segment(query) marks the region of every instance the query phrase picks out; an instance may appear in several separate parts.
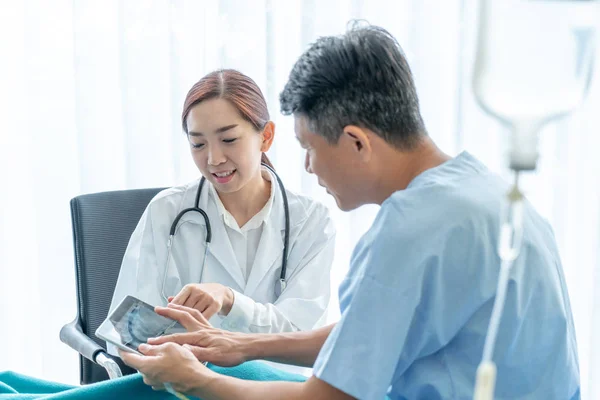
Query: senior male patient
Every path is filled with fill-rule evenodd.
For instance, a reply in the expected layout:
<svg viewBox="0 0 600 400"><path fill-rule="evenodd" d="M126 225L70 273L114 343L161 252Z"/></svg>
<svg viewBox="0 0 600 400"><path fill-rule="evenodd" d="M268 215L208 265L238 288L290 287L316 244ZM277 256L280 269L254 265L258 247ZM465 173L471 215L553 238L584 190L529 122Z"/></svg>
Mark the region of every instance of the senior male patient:
<svg viewBox="0 0 600 400"><path fill-rule="evenodd" d="M409 66L396 40L385 30L375 27L354 28L341 36L319 38L298 60L280 97L283 113L294 115L296 137L306 152L305 167L328 190L342 210L353 210L366 203L382 205L372 226L355 247L348 274L339 288L341 315L339 323L311 332L280 334L244 334L223 331L210 327L198 312L178 306L156 309L161 314L179 320L190 332L157 339L139 347L144 356L122 353L124 361L142 372L146 383L159 387L167 381L177 390L206 399L383 399L386 395L393 399L470 399L495 296L500 263L496 248L500 208L508 186L466 151L452 159L437 148L427 132L420 113L417 94ZM498 370L495 394L497 399L579 399L579 372L574 327L562 268L551 228L529 204L525 207L523 249L511 272L504 314L501 320L494 357ZM246 381L220 375L206 368L199 360L225 366L235 365L255 358L314 367L314 375L303 383Z"/></svg>

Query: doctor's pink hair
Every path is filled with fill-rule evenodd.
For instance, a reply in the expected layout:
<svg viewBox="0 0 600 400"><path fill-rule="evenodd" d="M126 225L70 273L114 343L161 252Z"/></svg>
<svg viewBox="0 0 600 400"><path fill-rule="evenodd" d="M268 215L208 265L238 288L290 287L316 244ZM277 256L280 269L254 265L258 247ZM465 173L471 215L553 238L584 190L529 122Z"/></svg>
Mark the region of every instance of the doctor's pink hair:
<svg viewBox="0 0 600 400"><path fill-rule="evenodd" d="M252 79L238 71L231 69L222 69L210 73L199 80L189 91L185 100L182 115L182 126L184 131L188 134L187 124L186 119L191 109L203 101L216 98L221 98L227 100L236 107L244 119L248 121L254 126L257 131L262 131L270 119L266 101L259 87ZM263 153L260 160L272 168L274 168L267 156Z"/></svg>

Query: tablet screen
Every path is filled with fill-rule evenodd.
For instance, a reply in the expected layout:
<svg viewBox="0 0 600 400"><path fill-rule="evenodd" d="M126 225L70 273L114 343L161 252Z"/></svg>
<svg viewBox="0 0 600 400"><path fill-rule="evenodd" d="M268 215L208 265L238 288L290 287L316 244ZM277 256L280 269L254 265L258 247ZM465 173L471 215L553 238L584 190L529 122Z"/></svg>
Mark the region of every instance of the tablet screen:
<svg viewBox="0 0 600 400"><path fill-rule="evenodd" d="M148 338L156 337L169 334L187 331L178 322L155 313L154 307L146 303L131 296L127 296L107 319L98 329L97 336L116 345L121 345L136 351L139 345L147 342Z"/></svg>

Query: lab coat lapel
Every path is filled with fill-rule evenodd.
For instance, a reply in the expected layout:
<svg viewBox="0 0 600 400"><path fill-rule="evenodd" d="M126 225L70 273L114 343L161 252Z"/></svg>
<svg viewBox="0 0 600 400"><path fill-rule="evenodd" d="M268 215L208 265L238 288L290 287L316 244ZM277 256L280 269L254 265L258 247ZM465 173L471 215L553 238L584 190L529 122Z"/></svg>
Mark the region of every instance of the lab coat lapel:
<svg viewBox="0 0 600 400"><path fill-rule="evenodd" d="M272 279L275 281L275 276L271 277L270 271L277 260L280 264L282 260L283 244L282 236L284 232L275 223L265 224L260 240L255 258L244 293L248 296L252 295L260 283L264 279Z"/></svg>
<svg viewBox="0 0 600 400"><path fill-rule="evenodd" d="M249 275L244 294L248 296L252 296L258 286L263 279L272 279L275 283L275 276L267 275L274 265L275 261L281 263L284 244L283 241L283 236L285 232L285 213L283 207L283 200L278 186L276 186L276 190L274 194L273 203L270 214L267 219L263 229L257 250L254 262ZM273 184L278 185L274 181Z"/></svg>
<svg viewBox="0 0 600 400"><path fill-rule="evenodd" d="M214 200L209 194L209 187L210 183L206 182L200 203L202 208L207 212L210 220L212 231L212 238L209 249L205 268L221 268L227 272L232 277L242 290L246 287L245 279L239 266L223 221L222 217L219 213ZM221 265L215 265L216 262Z"/></svg>

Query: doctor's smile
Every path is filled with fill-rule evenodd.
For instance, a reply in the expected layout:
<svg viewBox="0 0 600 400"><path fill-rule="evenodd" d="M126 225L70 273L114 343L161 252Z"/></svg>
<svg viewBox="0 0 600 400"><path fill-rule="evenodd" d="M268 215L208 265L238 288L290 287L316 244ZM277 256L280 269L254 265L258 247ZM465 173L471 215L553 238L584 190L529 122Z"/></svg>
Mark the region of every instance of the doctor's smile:
<svg viewBox="0 0 600 400"><path fill-rule="evenodd" d="M233 176L236 171L235 168L234 170L230 170L221 172L216 172L212 173L212 175L218 183L223 184L230 182L233 178Z"/></svg>

